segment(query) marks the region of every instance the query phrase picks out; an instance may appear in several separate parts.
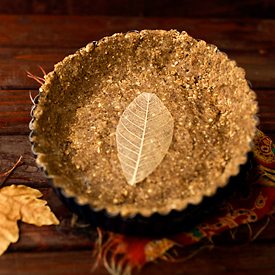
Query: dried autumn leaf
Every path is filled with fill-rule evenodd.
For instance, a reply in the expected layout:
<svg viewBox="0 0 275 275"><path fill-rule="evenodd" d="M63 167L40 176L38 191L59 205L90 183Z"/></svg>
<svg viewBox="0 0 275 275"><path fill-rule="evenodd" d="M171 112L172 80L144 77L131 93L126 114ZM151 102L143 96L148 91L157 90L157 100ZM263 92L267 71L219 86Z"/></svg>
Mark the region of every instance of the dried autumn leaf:
<svg viewBox="0 0 275 275"><path fill-rule="evenodd" d="M19 237L19 229L17 224L17 220L11 220L7 218L7 216L1 213L0 214L0 256L4 253L11 243L16 243Z"/></svg>
<svg viewBox="0 0 275 275"><path fill-rule="evenodd" d="M17 223L18 220L21 220L26 223L33 224L37 226L59 224L59 222L55 216L51 211L46 201L38 199L43 196L40 191L23 185L10 185L12 186L7 186L0 189L0 255L2 255L11 243L17 242L19 235L19 229Z"/></svg>
<svg viewBox="0 0 275 275"><path fill-rule="evenodd" d="M143 93L133 100L122 115L117 126L116 137L118 153L124 175L128 183L131 185L141 181L154 171L157 166L161 163L168 150L172 140L174 124L171 114L159 98L154 93Z"/></svg>

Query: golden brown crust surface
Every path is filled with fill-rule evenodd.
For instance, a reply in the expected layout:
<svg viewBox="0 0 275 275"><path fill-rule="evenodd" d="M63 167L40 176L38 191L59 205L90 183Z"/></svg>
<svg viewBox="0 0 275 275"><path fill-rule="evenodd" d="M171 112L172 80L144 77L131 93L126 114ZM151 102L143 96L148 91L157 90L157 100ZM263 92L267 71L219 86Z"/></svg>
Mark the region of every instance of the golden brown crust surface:
<svg viewBox="0 0 275 275"><path fill-rule="evenodd" d="M192 38L184 32L179 34L177 31L145 30L138 33L118 34L102 39L96 46L92 44L65 59L56 66L54 71L46 77L46 82L41 88L41 95L35 113L36 118L33 127L38 134L34 141L38 144L35 149L39 153L38 162L46 166L48 173L54 176L56 185L64 188L67 193L77 196L80 202L89 202L96 209L106 208L110 213L121 212L123 216L138 213L148 216L153 212L167 213L172 209L182 210L189 203L199 203L204 195L214 195L218 186L225 186L229 177L238 173L239 165L246 161L246 155L250 148L249 144L255 134L256 124L255 116L257 109L254 92L250 90L245 78L245 71L238 67L214 46ZM130 186L124 178L117 155L115 132L120 117L124 110L142 92L154 93L159 97L173 116L175 128L172 143L167 154L162 162L152 174L135 186Z"/></svg>

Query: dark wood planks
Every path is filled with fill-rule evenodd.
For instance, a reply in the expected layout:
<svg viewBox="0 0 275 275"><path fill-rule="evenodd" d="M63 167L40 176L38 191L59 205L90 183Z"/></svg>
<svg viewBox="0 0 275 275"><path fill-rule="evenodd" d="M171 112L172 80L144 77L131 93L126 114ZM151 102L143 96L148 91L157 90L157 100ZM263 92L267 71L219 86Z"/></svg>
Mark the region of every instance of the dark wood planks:
<svg viewBox="0 0 275 275"><path fill-rule="evenodd" d="M17 275L73 275L92 274L91 270L94 264L91 251L85 250L87 251L62 251L62 253L58 251L38 252L30 252L26 253L22 252L17 252L7 253L0 257L0 275L6 275L8 274ZM108 273L102 265L96 274L101 275L107 275Z"/></svg>
<svg viewBox="0 0 275 275"><path fill-rule="evenodd" d="M252 0L234 1L225 0L222 2L215 0L202 1L198 0L175 1L163 0L142 0L136 1L118 0L95 0L91 1L83 0L56 0L46 1L32 0L28 1L20 0L13 0L12 2L7 0L1 0L0 13L21 14L74 14L87 15L130 16L163 16L186 17L259 17L269 17L274 18L275 5L273 1Z"/></svg>
<svg viewBox="0 0 275 275"><path fill-rule="evenodd" d="M274 20L266 19L255 19L205 18L198 19L190 18L179 18L173 17L169 18L153 17L148 18L140 17L133 17L67 16L56 16L52 15L44 16L31 15L25 16L0 15L1 20L0 31L0 43L1 47L16 48L33 48L37 47L48 48L76 48L81 47L92 41L117 32L126 32L132 30L139 30L149 28L177 29L180 31L186 31L195 38L203 39L210 43L216 44L223 50L237 50L239 49L248 51L269 50L273 50L275 43L273 32L275 24Z"/></svg>
<svg viewBox="0 0 275 275"><path fill-rule="evenodd" d="M177 263L170 263L158 261L158 264L152 263L147 265L142 270L142 275L154 275L165 274L174 275L178 274L193 275L201 274L206 275L210 274L217 275L224 274L229 275L233 274L240 275L247 274L251 275L266 274L271 274L275 268L274 258L275 252L275 246L272 244L257 245L251 244L248 246L243 246L234 250L231 246L224 249L204 250L189 260ZM101 275L105 275L109 274L101 262L95 273L91 272L95 261L90 250L73 251L62 251L61 253L57 251L23 252L13 252L4 254L0 259L0 275L12 274L13 275L55 275L59 274L66 275L92 274Z"/></svg>
<svg viewBox="0 0 275 275"><path fill-rule="evenodd" d="M0 134L27 134L28 130L28 126L31 119L30 115L30 111L32 106L32 102L30 96L35 96L39 91L23 90L0 90Z"/></svg>
<svg viewBox="0 0 275 275"><path fill-rule="evenodd" d="M29 130L28 125L31 118L29 114L32 104L29 93L33 97L38 93L39 83L27 77L27 71L38 76L43 76L40 66L47 72L51 71L56 63L91 41L120 31L125 32L132 29L157 28L186 30L194 37L203 39L217 46L246 70L247 76L258 95L259 106L260 128L275 141L275 40L274 33L275 21L263 19L225 19L159 18L119 17L55 16L15 16L0 15L0 174L10 169L22 154L24 163L10 175L5 184L24 184L39 189L50 206L62 223L58 226L52 226L39 228L19 222L21 234L19 242L11 245L9 249L0 259L0 274L33 274L37 275L62 274L90 274L95 260L92 256L96 230L92 229L71 227L72 213L66 209L55 195L35 163L28 138ZM275 237L275 222L271 221L268 227L252 244L232 250L231 236L224 234L216 241L225 247L222 252L218 249L202 252L187 262L174 264L170 263L150 264L143 270L142 274L263 274L270 274L274 269ZM248 238L248 229L244 226L238 230L236 244L243 244ZM101 263L95 274L109 274ZM264 221L251 227L254 234L264 225Z"/></svg>
<svg viewBox="0 0 275 275"><path fill-rule="evenodd" d="M37 89L38 83L27 77L27 73L29 72L35 75L42 76L44 75L39 67L43 68L43 69L48 72L54 69L53 68L54 64L62 60L65 56L71 54L76 50L73 48L69 49L65 48L30 48L26 48L23 44L22 48L14 48L0 47L0 63L1 67L6 69L0 70L0 89Z"/></svg>

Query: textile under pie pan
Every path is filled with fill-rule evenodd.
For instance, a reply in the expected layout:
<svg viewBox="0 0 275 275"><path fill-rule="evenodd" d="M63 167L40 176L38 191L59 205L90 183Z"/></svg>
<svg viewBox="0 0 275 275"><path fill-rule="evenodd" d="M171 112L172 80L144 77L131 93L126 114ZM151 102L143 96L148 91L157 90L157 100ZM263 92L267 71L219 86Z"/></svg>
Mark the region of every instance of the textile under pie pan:
<svg viewBox="0 0 275 275"><path fill-rule="evenodd" d="M45 174L56 193L66 206L84 220L106 230L137 236L158 236L176 233L184 229L188 229L221 204L241 186L245 179L250 164L249 160L258 122L256 96L245 79L245 72L214 46L203 41L194 39L185 32L154 30L144 30L140 32L119 33L92 43L66 58L55 66L54 70L45 76L45 82L41 87L31 113L32 117L30 139L37 162ZM146 108L140 107L143 101Z"/></svg>

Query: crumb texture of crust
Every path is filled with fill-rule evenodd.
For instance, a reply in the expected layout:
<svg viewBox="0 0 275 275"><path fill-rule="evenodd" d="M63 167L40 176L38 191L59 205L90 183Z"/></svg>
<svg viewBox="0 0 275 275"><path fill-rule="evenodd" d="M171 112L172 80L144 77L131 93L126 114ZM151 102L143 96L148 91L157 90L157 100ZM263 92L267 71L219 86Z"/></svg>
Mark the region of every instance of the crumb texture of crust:
<svg viewBox="0 0 275 275"><path fill-rule="evenodd" d="M246 155L250 150L250 144L256 132L256 119L257 105L255 101L255 94L249 87L245 78L245 72L214 46L194 39L185 32L154 30L144 30L138 33L132 32L126 34L118 33L91 44L65 59L56 65L54 71L47 76L45 84L41 88L41 95L34 113L35 118L34 129L38 134L34 137L40 161L46 167L48 174L54 177L56 186L64 188L67 193L74 194L80 202L90 203L94 209L105 209L109 212L125 215L140 213L147 216L154 212L167 213L172 209L184 209L188 203L198 204L205 195L209 196L215 194L217 187L226 185L229 177L238 173L240 165L246 161ZM116 130L121 116L129 104L142 93L154 93L166 107L173 118L174 128L171 144L167 153L162 161L153 172L135 186L128 185L120 164L116 142Z"/></svg>

